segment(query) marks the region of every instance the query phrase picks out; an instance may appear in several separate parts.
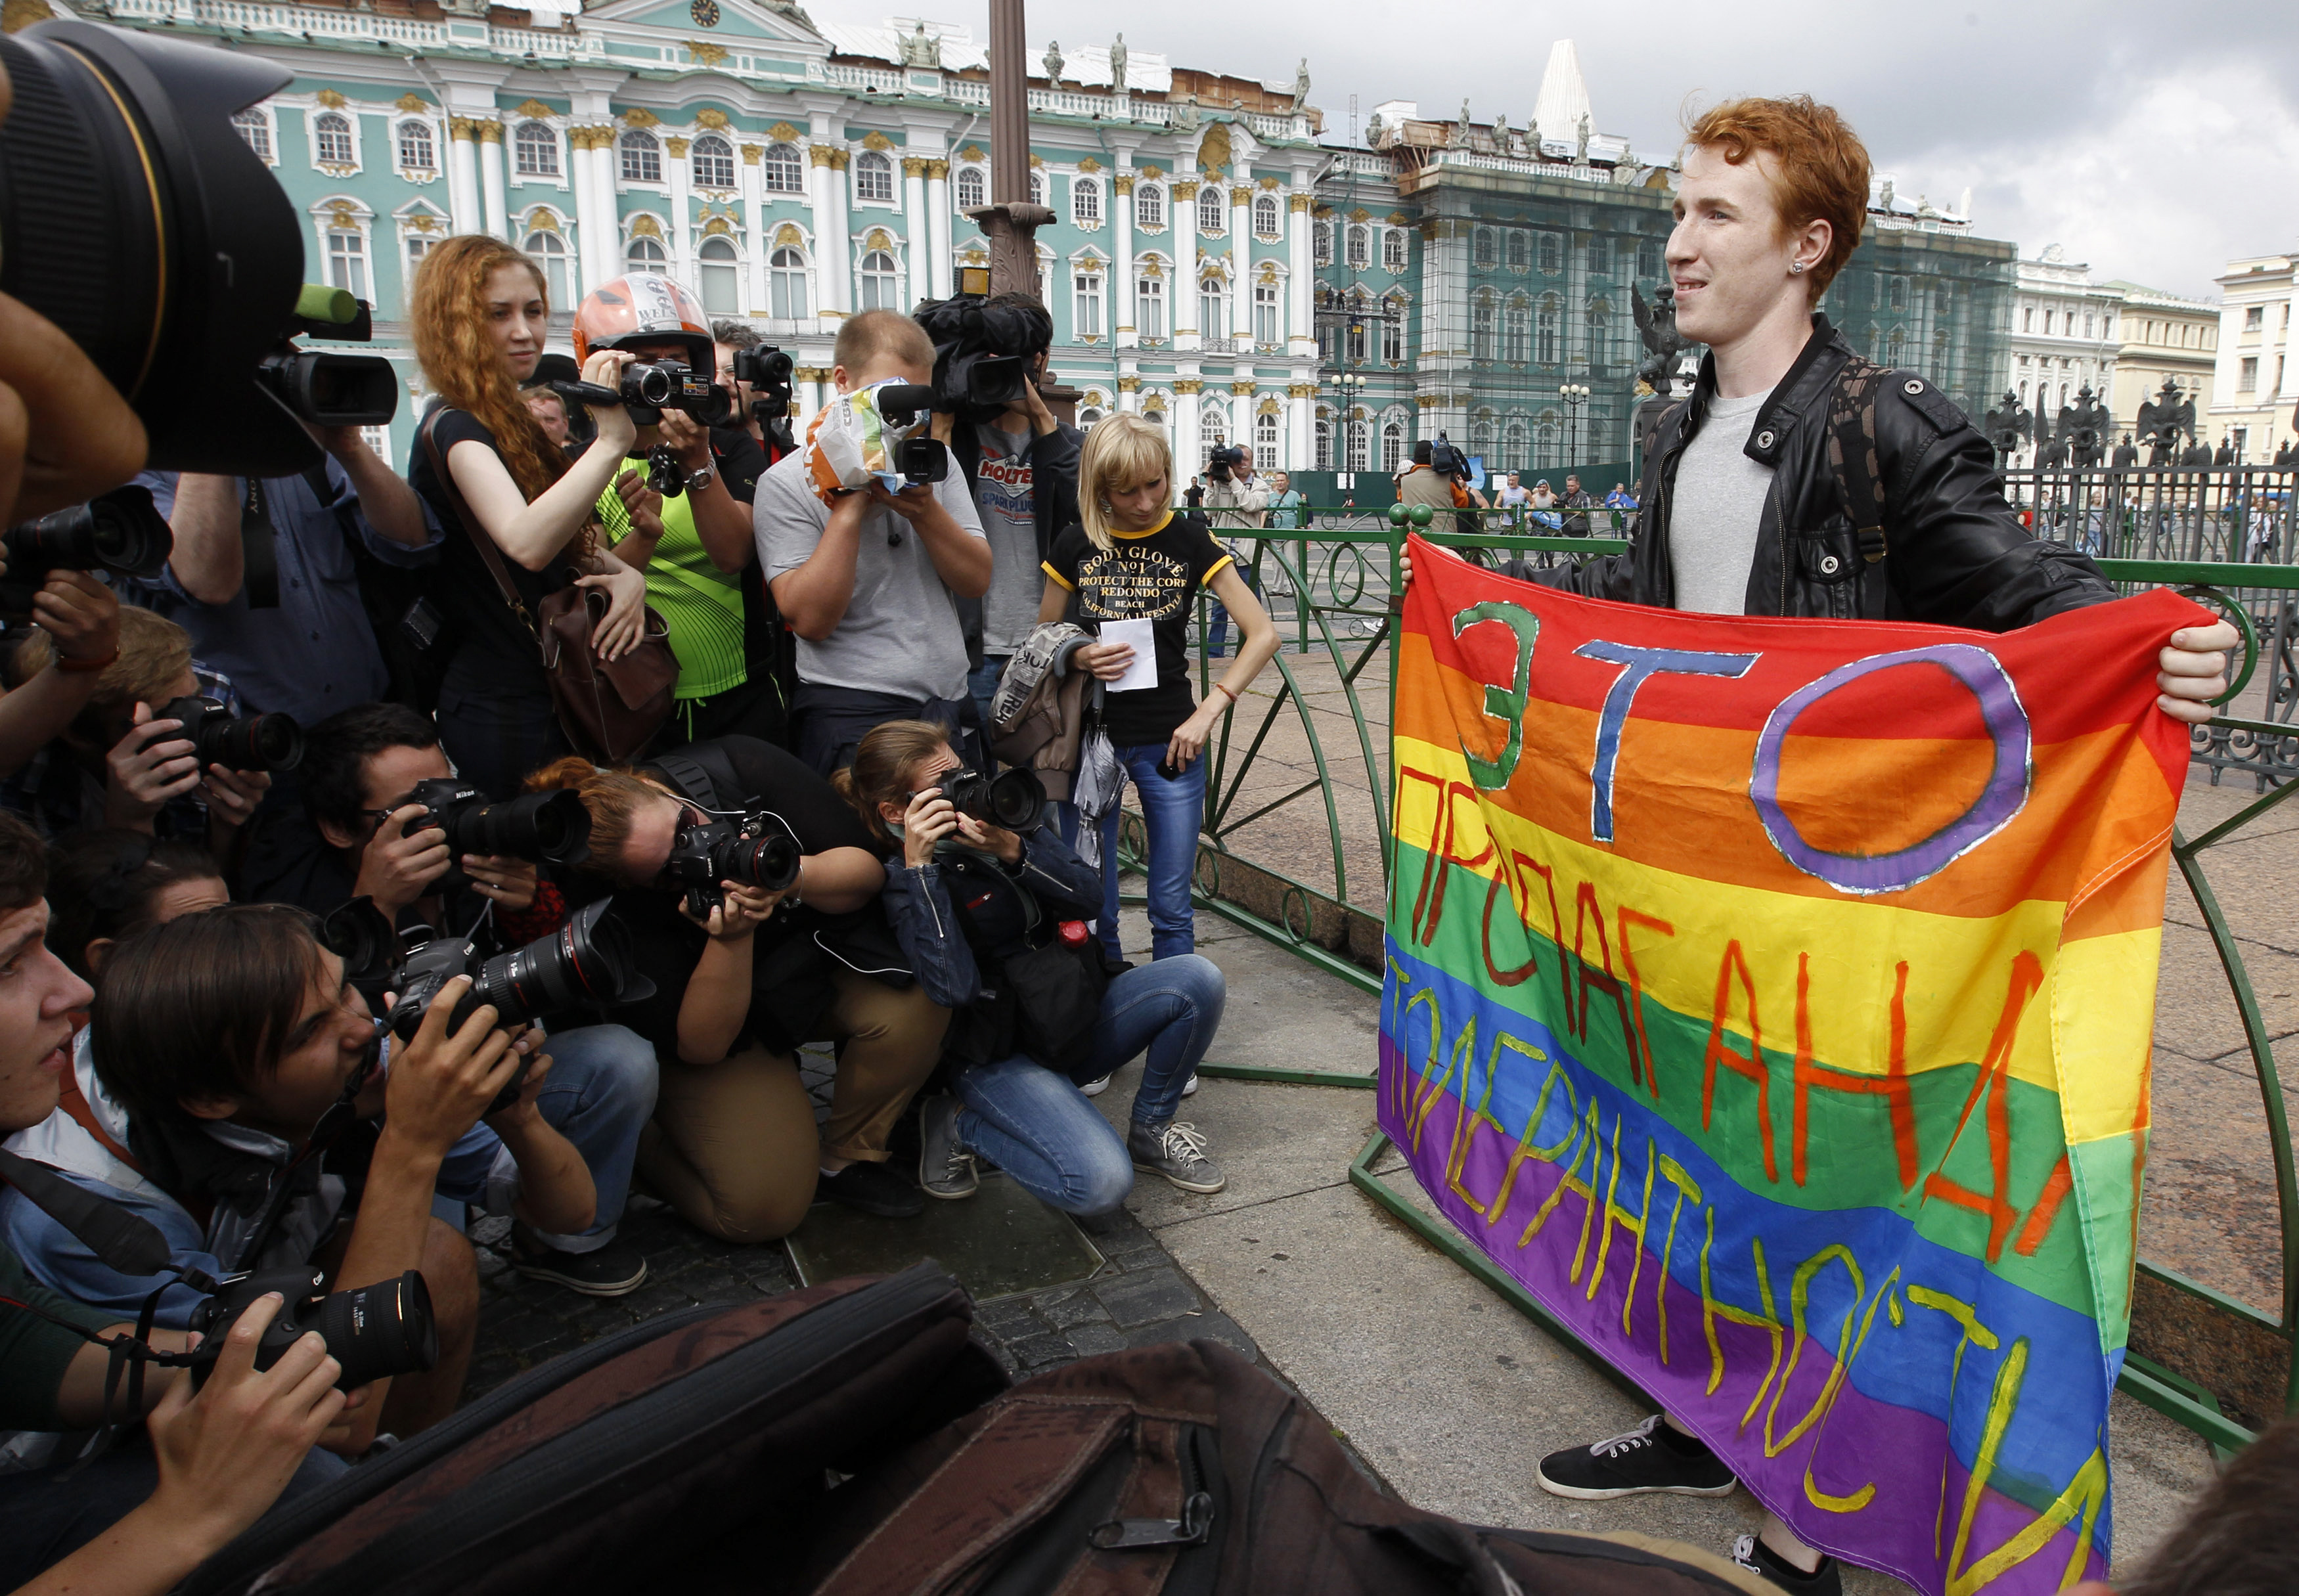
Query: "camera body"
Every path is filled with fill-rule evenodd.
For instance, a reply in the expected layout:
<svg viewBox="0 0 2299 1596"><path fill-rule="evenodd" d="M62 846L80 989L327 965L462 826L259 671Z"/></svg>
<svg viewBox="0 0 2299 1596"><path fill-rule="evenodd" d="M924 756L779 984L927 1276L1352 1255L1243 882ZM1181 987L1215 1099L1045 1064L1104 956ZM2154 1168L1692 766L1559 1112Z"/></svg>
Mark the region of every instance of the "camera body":
<svg viewBox="0 0 2299 1596"><path fill-rule="evenodd" d="M4 579L0 579L0 613L25 614L48 574L57 569L104 570L119 576L151 578L160 575L172 552L172 530L159 514L148 489L130 484L75 506L10 528L0 537L7 568Z"/></svg>
<svg viewBox="0 0 2299 1596"><path fill-rule="evenodd" d="M1451 445L1446 434L1442 433L1432 443L1431 467L1435 475L1457 479L1466 479L1471 474L1468 458L1456 446Z"/></svg>
<svg viewBox="0 0 2299 1596"><path fill-rule="evenodd" d="M240 1316L266 1293L278 1292L284 1304L262 1334L255 1353L254 1368L267 1371L304 1334L317 1331L342 1368L336 1385L345 1392L378 1379L431 1369L437 1359L436 1326L426 1283L420 1272L411 1269L394 1280L329 1293L323 1274L305 1267L253 1272L228 1281L194 1312L192 1326L203 1336L188 1362L195 1386L203 1384L224 1349L225 1338Z"/></svg>
<svg viewBox="0 0 2299 1596"><path fill-rule="evenodd" d="M734 352L732 371L735 379L751 387L758 403L776 416L785 417L793 397L794 361L790 354L777 347L765 345Z"/></svg>
<svg viewBox="0 0 2299 1596"><path fill-rule="evenodd" d="M532 794L499 802L459 778L425 779L387 805L394 810L415 803L426 811L403 827L403 835L434 827L444 830L451 854L458 859L465 853L515 857L533 862L577 863L586 856L592 819L577 794L569 791ZM469 881L458 864L452 864L438 884L443 888L461 887Z"/></svg>
<svg viewBox="0 0 2299 1596"><path fill-rule="evenodd" d="M685 906L699 919L725 903L724 881L732 880L772 892L784 890L797 880L803 851L793 835L774 816L759 811L734 820L718 819L684 825L676 831L665 870L668 878L684 886Z"/></svg>
<svg viewBox="0 0 2299 1596"><path fill-rule="evenodd" d="M1035 827L1042 819L1047 797L1042 784L1032 771L1017 767L993 777L963 767L944 772L936 781L942 794L959 812L983 823L1018 833Z"/></svg>
<svg viewBox="0 0 2299 1596"><path fill-rule="evenodd" d="M282 771L294 769L301 761L304 743L297 722L283 712L234 718L217 699L188 694L161 706L154 719L174 719L183 723L179 736L194 743L201 769L218 764L237 771Z"/></svg>
<svg viewBox="0 0 2299 1596"><path fill-rule="evenodd" d="M942 441L920 432L904 438L895 445L892 462L907 482L916 485L939 482L947 477L950 462L949 450ZM880 418L890 427L913 426L920 414L937 409L937 394L932 387L889 383L876 389L875 401Z"/></svg>
<svg viewBox="0 0 2299 1596"><path fill-rule="evenodd" d="M710 374L699 372L680 361L664 359L635 362L624 369L618 395L639 426L658 422L664 409L680 410L705 424L717 425L726 419L731 406L727 396Z"/></svg>
<svg viewBox="0 0 2299 1596"><path fill-rule="evenodd" d="M470 976L472 985L450 1016L449 1029L459 1029L481 1005L494 1005L499 1026L508 1028L571 1010L608 1007L652 996L654 985L636 970L627 929L606 915L612 899L601 899L577 911L560 929L515 950L482 960L470 938L435 937L398 956L397 968L382 980L400 995L389 1016L389 1029L403 1040L412 1036L446 983L458 976ZM325 940L350 963L351 950L338 945L335 934L337 913L330 919ZM517 1078L488 1112L498 1111L518 1090Z"/></svg>
<svg viewBox="0 0 2299 1596"><path fill-rule="evenodd" d="M934 411L962 415L978 422L990 420L1019 400L1033 379L1031 369L1038 353L1051 345L1052 324L1049 312L1034 303L995 303L983 295L961 295L918 305L914 317L926 330L937 351L933 379Z"/></svg>
<svg viewBox="0 0 2299 1596"><path fill-rule="evenodd" d="M1229 484L1236 469L1246 462L1247 455L1243 447L1228 445L1214 445L1209 450L1206 473L1209 482Z"/></svg>
<svg viewBox="0 0 2299 1596"><path fill-rule="evenodd" d="M352 342L372 341L371 307L343 289L306 284L299 296L290 334L258 362L257 384L295 417L319 427L384 425L396 414L400 382L390 362L382 357L302 349L292 341L296 335Z"/></svg>

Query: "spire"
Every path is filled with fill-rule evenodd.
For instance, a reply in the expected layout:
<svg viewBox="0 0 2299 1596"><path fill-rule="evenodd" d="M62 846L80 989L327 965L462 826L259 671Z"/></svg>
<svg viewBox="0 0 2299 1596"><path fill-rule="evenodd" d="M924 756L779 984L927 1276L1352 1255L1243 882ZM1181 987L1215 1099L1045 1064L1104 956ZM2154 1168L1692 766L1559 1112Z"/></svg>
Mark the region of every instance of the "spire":
<svg viewBox="0 0 2299 1596"><path fill-rule="evenodd" d="M1573 140L1581 115L1591 113L1589 99L1578 62L1574 42L1567 38L1554 42L1540 88L1535 115L1545 139Z"/></svg>

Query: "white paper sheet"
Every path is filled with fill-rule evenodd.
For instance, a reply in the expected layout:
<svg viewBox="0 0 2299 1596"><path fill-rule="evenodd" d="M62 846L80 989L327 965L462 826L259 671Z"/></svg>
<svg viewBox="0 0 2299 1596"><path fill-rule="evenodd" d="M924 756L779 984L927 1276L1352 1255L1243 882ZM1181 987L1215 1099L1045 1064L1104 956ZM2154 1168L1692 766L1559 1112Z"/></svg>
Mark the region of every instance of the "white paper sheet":
<svg viewBox="0 0 2299 1596"><path fill-rule="evenodd" d="M1107 685L1107 692L1120 693L1153 688L1158 685L1158 669L1153 621L1148 619L1103 620L1100 628L1100 639L1106 644L1125 643L1134 649L1133 660L1121 677Z"/></svg>

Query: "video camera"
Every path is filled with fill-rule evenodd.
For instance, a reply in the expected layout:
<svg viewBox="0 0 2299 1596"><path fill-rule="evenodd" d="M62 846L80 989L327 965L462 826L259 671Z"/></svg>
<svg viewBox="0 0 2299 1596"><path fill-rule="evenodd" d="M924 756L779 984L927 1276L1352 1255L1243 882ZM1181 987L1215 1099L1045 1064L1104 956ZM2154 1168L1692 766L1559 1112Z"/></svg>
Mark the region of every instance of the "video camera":
<svg viewBox="0 0 2299 1596"><path fill-rule="evenodd" d="M750 385L754 395L751 412L776 449L777 457L796 448L790 423L790 411L794 399L793 356L774 345L762 345L734 353L732 373L736 381Z"/></svg>
<svg viewBox="0 0 2299 1596"><path fill-rule="evenodd" d="M722 425L731 415L731 403L726 392L710 378L674 359L664 359L634 362L624 369L618 387L612 389L584 381L558 380L547 385L571 405L593 406L625 405L635 425L647 426L659 422L662 411L676 408L706 425Z"/></svg>
<svg viewBox="0 0 2299 1596"><path fill-rule="evenodd" d="M302 221L282 187L232 125L233 114L284 89L293 74L261 57L75 21L51 20L0 38L0 57L15 86L14 111L0 127L0 286L69 336L145 424L150 467L256 477L294 475L322 457L298 417L319 425L376 424L395 410L398 379L382 359L297 350L283 341L303 330L331 337L359 337L363 317L344 315L335 289L324 306L299 293L305 252Z"/></svg>
<svg viewBox="0 0 2299 1596"><path fill-rule="evenodd" d="M145 488L130 484L85 503L13 527L0 536L0 549L5 549L6 575L0 582L0 615L26 615L47 575L56 569L104 570L115 576L153 578L160 575L172 552L172 531Z"/></svg>
<svg viewBox="0 0 2299 1596"><path fill-rule="evenodd" d="M892 463L908 483L926 484L942 481L948 474L950 461L948 447L940 440L920 432L901 440L895 447ZM920 414L938 409L936 390L928 387L907 384L887 384L874 390L875 403L882 420L889 426L900 427L914 425Z"/></svg>
<svg viewBox="0 0 2299 1596"><path fill-rule="evenodd" d="M426 812L403 827L403 835L436 827L445 833L447 846L454 859L465 854L511 856L533 862L575 864L587 856L592 819L577 794L565 790L526 794L499 802L489 800L480 790L456 778L429 778L389 802L392 810L419 804ZM459 864L452 864L437 884L442 888L461 887L469 883Z"/></svg>
<svg viewBox="0 0 2299 1596"><path fill-rule="evenodd" d="M777 817L762 810L733 819L716 819L683 825L676 831L664 872L669 879L685 886L685 902L690 914L700 919L726 902L722 883L730 880L771 892L782 891L797 881L803 852L795 836Z"/></svg>
<svg viewBox="0 0 2299 1596"><path fill-rule="evenodd" d="M344 1391L401 1374L429 1370L437 1361L436 1327L427 1284L419 1271L410 1270L392 1280L329 1293L324 1274L303 1267L253 1272L220 1282L214 1294L195 1310L190 1326L203 1337L187 1360L195 1387L203 1383L224 1350L227 1334L241 1315L266 1293L278 1292L284 1304L258 1341L253 1367L269 1370L303 1334L318 1332L342 1368L335 1385Z"/></svg>
<svg viewBox="0 0 2299 1596"><path fill-rule="evenodd" d="M1247 462L1247 453L1242 447L1216 445L1209 449L1206 475L1209 481L1224 484L1231 482L1232 470Z"/></svg>
<svg viewBox="0 0 2299 1596"><path fill-rule="evenodd" d="M201 769L218 764L237 771L286 771L300 764L304 743L297 722L282 712L234 718L217 699L188 694L161 705L154 719L172 719L182 722L179 736L194 743Z"/></svg>
<svg viewBox="0 0 2299 1596"><path fill-rule="evenodd" d="M960 295L919 304L913 317L925 328L937 352L933 378L933 410L961 415L978 422L991 420L1023 396L1035 356L1050 345L1053 328L1050 313L1036 303L995 303L982 295Z"/></svg>
<svg viewBox="0 0 2299 1596"><path fill-rule="evenodd" d="M1468 458L1463 452L1450 443L1446 434L1441 431L1432 445L1431 469L1437 476L1465 481L1473 474Z"/></svg>

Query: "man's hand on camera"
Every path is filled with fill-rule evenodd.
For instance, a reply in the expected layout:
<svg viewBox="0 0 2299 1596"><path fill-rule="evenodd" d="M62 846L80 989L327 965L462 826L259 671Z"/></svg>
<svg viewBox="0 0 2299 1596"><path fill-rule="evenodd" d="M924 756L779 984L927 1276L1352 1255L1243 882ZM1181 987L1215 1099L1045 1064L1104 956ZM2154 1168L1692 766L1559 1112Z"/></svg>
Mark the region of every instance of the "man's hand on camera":
<svg viewBox="0 0 2299 1596"><path fill-rule="evenodd" d="M962 840L968 845L991 853L1008 866L1018 865L1024 850L1019 834L991 825L960 812L957 816L957 829Z"/></svg>
<svg viewBox="0 0 2299 1596"><path fill-rule="evenodd" d="M32 619L49 634L58 658L90 661L116 658L120 645L119 601L112 589L85 571L56 570L50 573L32 603ZM4 575L4 562L0 562L0 575Z"/></svg>
<svg viewBox="0 0 2299 1596"><path fill-rule="evenodd" d="M922 517L938 507L932 484L906 484L899 493L889 492L880 481L874 479L863 489L870 503L891 510L915 527Z"/></svg>
<svg viewBox="0 0 2299 1596"><path fill-rule="evenodd" d="M412 804L395 810L382 821L362 852L353 895L369 895L386 919L395 920L400 911L429 892L452 862L444 829L432 826L408 835L404 829L426 812L422 805Z"/></svg>
<svg viewBox="0 0 2299 1596"><path fill-rule="evenodd" d="M731 881L720 883L725 902L710 909L705 915L696 916L683 900L678 907L681 915L701 926L712 941L735 942L747 939L773 916L787 891L770 891Z"/></svg>
<svg viewBox="0 0 2299 1596"><path fill-rule="evenodd" d="M466 854L461 857L461 866L481 896L510 911L524 911L532 906L539 884L536 867L532 862L513 857Z"/></svg>
<svg viewBox="0 0 2299 1596"><path fill-rule="evenodd" d="M692 473L710 468L713 462L708 428L685 412L672 408L661 411L659 428L663 443L673 450L685 468Z"/></svg>
<svg viewBox="0 0 2299 1596"><path fill-rule="evenodd" d="M480 1004L454 1033L449 1034L448 1019L472 984L469 976L458 976L446 982L435 995L413 1039L393 1049L386 1087L385 1134L426 1157L442 1157L478 1119L510 1079L521 1058L539 1043L535 1033L527 1031L517 1042L497 1026L498 1011L492 1004Z"/></svg>
<svg viewBox="0 0 2299 1596"><path fill-rule="evenodd" d="M262 802L273 781L268 771L235 771L221 764L211 764L201 784L206 797L212 826L233 829L245 825Z"/></svg>
<svg viewBox="0 0 2299 1596"><path fill-rule="evenodd" d="M140 702L134 707L132 729L107 753L106 824L129 829L150 831L153 819L167 802L198 787L202 779L195 744L174 735L183 724L176 719L154 719L150 705Z"/></svg>
<svg viewBox="0 0 2299 1596"><path fill-rule="evenodd" d="M531 1027L523 1027L516 1044L525 1044L527 1065L516 1096L503 1110L486 1116L486 1122L501 1135L511 1135L542 1121L538 1105L539 1093L553 1061L543 1050L548 1042Z"/></svg>
<svg viewBox="0 0 2299 1596"><path fill-rule="evenodd" d="M954 435L956 418L955 412L937 411L930 414L927 436L948 445Z"/></svg>
<svg viewBox="0 0 2299 1596"><path fill-rule="evenodd" d="M325 427L303 420L304 428L328 454L342 461L348 461L369 452L362 428L356 425Z"/></svg>
<svg viewBox="0 0 2299 1596"><path fill-rule="evenodd" d="M145 1509L203 1556L221 1548L271 1508L304 1458L347 1409L347 1398L334 1388L342 1369L316 1332L298 1337L268 1371L254 1368L257 1342L284 1306L278 1293L266 1293L240 1315L204 1384L195 1395L188 1379L175 1381L145 1421L158 1467L158 1484Z"/></svg>
<svg viewBox="0 0 2299 1596"><path fill-rule="evenodd" d="M635 470L626 470L618 474L614 486L630 519L634 533L651 547L663 536L664 528L660 514L664 496L648 485L644 478Z"/></svg>
<svg viewBox="0 0 2299 1596"><path fill-rule="evenodd" d="M905 862L915 869L932 863L938 843L959 828L959 813L937 786L915 794L905 813L903 838Z"/></svg>
<svg viewBox="0 0 2299 1596"><path fill-rule="evenodd" d="M619 456L627 453L636 435L636 427L625 406L618 402L611 404L585 406L597 428L593 447L605 446ZM624 371L635 358L628 352L608 350L594 350L581 370L582 381L612 390L619 390Z"/></svg>

